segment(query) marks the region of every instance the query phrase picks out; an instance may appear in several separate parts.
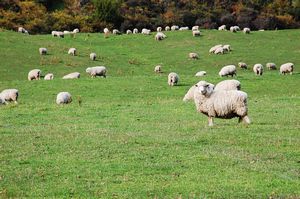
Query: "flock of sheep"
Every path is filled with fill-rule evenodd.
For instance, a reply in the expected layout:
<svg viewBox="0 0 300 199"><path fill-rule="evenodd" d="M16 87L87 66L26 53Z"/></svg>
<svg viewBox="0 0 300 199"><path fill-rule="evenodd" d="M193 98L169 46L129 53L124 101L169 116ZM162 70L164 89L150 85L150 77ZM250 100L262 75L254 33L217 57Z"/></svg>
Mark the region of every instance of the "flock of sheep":
<svg viewBox="0 0 300 199"><path fill-rule="evenodd" d="M185 95L183 101L193 100L196 106L197 111L202 113L208 116L209 127L213 125L213 118L221 118L228 119L238 117L239 121L243 121L247 124L249 124L250 120L248 116L247 99L247 93L241 91L241 83L236 80L225 80L218 83L216 86L206 81L201 81L191 87ZM17 102L19 94L17 89L6 89L0 93L0 103L5 104L9 101ZM87 67L86 72L92 77L101 76L106 77L107 68L104 66ZM72 102L72 95L68 92L61 92L57 94L56 103L59 104L67 104ZM208 53L223 54L231 51L231 46L218 44L212 47ZM222 68L219 73L220 77L236 75L237 70L235 65L227 65ZM287 63L280 66L280 74L292 74L294 69L294 63ZM179 82L179 75L174 72L168 73L168 86L176 86ZM28 72L28 80L39 80L41 76L41 70L35 69ZM63 38L65 34L75 34L79 32L79 28L72 31L52 31L52 36ZM263 75L263 64L255 64L253 67L253 72L257 75ZM167 37L162 31L162 27L158 27L157 32L154 38L158 41L162 40ZM174 25L170 27L166 26L164 31L189 30L189 27L180 27ZM80 77L80 73L74 72L64 76L63 79L75 79ZM197 25L192 28L192 36L200 36L201 34ZM267 63L266 66L269 70L276 70L276 65L273 63ZM199 59L199 54L191 52L188 56L191 59ZM44 77L45 80L52 80L55 76L51 73L47 73ZM154 68L154 73L161 73L163 68L159 65ZM140 32L136 28L132 31L127 29L126 34L136 34ZM40 55L46 55L48 52L46 48L39 48ZM232 32L240 31L239 26L233 26L228 29ZM237 65L244 70L248 68L246 63L241 62ZM76 56L76 48L70 48L68 54ZM200 77L206 75L206 71L198 71L195 76ZM141 34L149 35L151 30L143 28ZM105 36L110 34L109 28L105 28L103 32ZM91 60L96 60L96 54L91 52L90 57ZM226 30L226 25L222 25L217 29L221 31ZM246 35L250 33L250 28L244 28L243 31ZM121 34L120 30L114 29L111 34ZM17 30L23 33L27 33L29 32L21 27Z"/></svg>

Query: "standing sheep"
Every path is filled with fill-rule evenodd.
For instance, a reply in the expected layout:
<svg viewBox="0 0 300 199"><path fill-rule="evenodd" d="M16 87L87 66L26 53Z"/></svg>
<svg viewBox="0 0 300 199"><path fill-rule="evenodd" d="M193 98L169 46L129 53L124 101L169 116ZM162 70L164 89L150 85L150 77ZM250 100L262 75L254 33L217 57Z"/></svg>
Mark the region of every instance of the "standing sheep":
<svg viewBox="0 0 300 199"><path fill-rule="evenodd" d="M285 75L286 73L290 73L288 74L292 75L294 67L294 64L292 63L284 63L286 64L282 64L280 67L280 74L284 74Z"/></svg>
<svg viewBox="0 0 300 199"><path fill-rule="evenodd" d="M155 40L158 41L165 39L167 37L164 33L160 32L158 32L155 36Z"/></svg>
<svg viewBox="0 0 300 199"><path fill-rule="evenodd" d="M77 51L76 48L71 48L68 50L68 54L74 56L76 56Z"/></svg>
<svg viewBox="0 0 300 199"><path fill-rule="evenodd" d="M3 104L7 104L7 101L11 101L15 103L15 104L19 103L17 102L19 95L19 91L16 89L7 89L3 90L0 94L0 98Z"/></svg>
<svg viewBox="0 0 300 199"><path fill-rule="evenodd" d="M226 25L222 25L217 29L221 31L226 31Z"/></svg>
<svg viewBox="0 0 300 199"><path fill-rule="evenodd" d="M109 34L109 32L110 32L108 28L104 28L103 32L105 33L103 34Z"/></svg>
<svg viewBox="0 0 300 199"><path fill-rule="evenodd" d="M118 30L116 29L113 29L113 33L114 35L118 35L122 33Z"/></svg>
<svg viewBox="0 0 300 199"><path fill-rule="evenodd" d="M180 29L180 31L189 30L189 27L180 27L179 31Z"/></svg>
<svg viewBox="0 0 300 199"><path fill-rule="evenodd" d="M62 92L58 93L58 94L56 98L56 102L58 105L61 104L68 104L72 102L72 97L70 93L68 92Z"/></svg>
<svg viewBox="0 0 300 199"><path fill-rule="evenodd" d="M157 32L162 32L162 27L157 27Z"/></svg>
<svg viewBox="0 0 300 199"><path fill-rule="evenodd" d="M239 67L243 69L247 69L247 64L243 62L239 62L238 65Z"/></svg>
<svg viewBox="0 0 300 199"><path fill-rule="evenodd" d="M47 49L45 48L39 48L39 54L42 55L46 55L47 53Z"/></svg>
<svg viewBox="0 0 300 199"><path fill-rule="evenodd" d="M208 116L208 120L209 126L213 126L213 118L232 119L230 118L239 117L239 122L243 120L246 124L250 124L250 120L248 116L247 99L247 93L240 91L233 90L229 91L215 91L211 88L209 83L205 81L201 81L196 84L196 88L194 92L194 99L197 111L202 113Z"/></svg>
<svg viewBox="0 0 300 199"><path fill-rule="evenodd" d="M157 65L156 67L155 65L154 72L157 73L161 73L162 72L162 68L161 65Z"/></svg>
<svg viewBox="0 0 300 199"><path fill-rule="evenodd" d="M247 27L243 29L244 34L250 34L250 28L247 28Z"/></svg>
<svg viewBox="0 0 300 199"><path fill-rule="evenodd" d="M219 45L216 45L211 48L210 47L209 53L215 53L216 49L217 49L223 46L222 44L217 44Z"/></svg>
<svg viewBox="0 0 300 199"><path fill-rule="evenodd" d="M194 84L188 91L185 95L183 99L183 102L188 102L186 101L194 100L194 93L196 89L196 87ZM215 86L214 85L214 84L209 83L209 85L210 89L211 89L213 90Z"/></svg>
<svg viewBox="0 0 300 199"><path fill-rule="evenodd" d="M172 27L171 25L171 30L174 31L179 29L179 26L175 25L173 25Z"/></svg>
<svg viewBox="0 0 300 199"><path fill-rule="evenodd" d="M137 28L134 28L133 30L133 34L138 34L138 32L139 32Z"/></svg>
<svg viewBox="0 0 300 199"><path fill-rule="evenodd" d="M150 35L151 31L151 30L144 28L143 27L141 34L148 35Z"/></svg>
<svg viewBox="0 0 300 199"><path fill-rule="evenodd" d="M241 83L237 80L226 80L219 82L215 87L214 91L215 90L227 90L225 91L234 90L241 90Z"/></svg>
<svg viewBox="0 0 300 199"><path fill-rule="evenodd" d="M54 79L54 75L51 73L49 73L44 76L44 80L53 80Z"/></svg>
<svg viewBox="0 0 300 199"><path fill-rule="evenodd" d="M74 32L75 34L80 32L78 28L76 28L73 30L73 34Z"/></svg>
<svg viewBox="0 0 300 199"><path fill-rule="evenodd" d="M225 66L220 70L219 75L221 77L225 76L229 76L229 75L233 77L233 75L236 75L236 66L234 65L228 65L226 66Z"/></svg>
<svg viewBox="0 0 300 199"><path fill-rule="evenodd" d="M276 64L274 63L267 63L266 66L269 70L276 70Z"/></svg>
<svg viewBox="0 0 300 199"><path fill-rule="evenodd" d="M197 53L189 53L189 58L192 59L199 59L199 57Z"/></svg>
<svg viewBox="0 0 300 199"><path fill-rule="evenodd" d="M34 80L40 80L41 72L41 70L39 69L35 69L31 70L28 74L28 79L29 81Z"/></svg>
<svg viewBox="0 0 300 199"><path fill-rule="evenodd" d="M170 27L168 26L166 26L165 29L165 31L170 31Z"/></svg>
<svg viewBox="0 0 300 199"><path fill-rule="evenodd" d="M64 78L61 79L76 79L80 78L80 73L78 72L74 72L69 74L68 74L62 77Z"/></svg>
<svg viewBox="0 0 300 199"><path fill-rule="evenodd" d="M127 30L126 33L127 34L132 34L132 31L131 30Z"/></svg>
<svg viewBox="0 0 300 199"><path fill-rule="evenodd" d="M91 53L90 55L90 59L93 61L97 60L96 59L96 53Z"/></svg>
<svg viewBox="0 0 300 199"><path fill-rule="evenodd" d="M178 74L177 74L173 72L171 72L168 76L168 85L171 86L177 85L179 81L179 77Z"/></svg>
<svg viewBox="0 0 300 199"><path fill-rule="evenodd" d="M90 74L92 78L93 78L97 76L104 76L102 77L106 78L106 73L107 71L105 66L97 66L93 67L89 67L86 69L86 73Z"/></svg>
<svg viewBox="0 0 300 199"><path fill-rule="evenodd" d="M253 68L253 70L256 75L260 75L260 77L263 73L263 65L261 64L255 64Z"/></svg>
<svg viewBox="0 0 300 199"><path fill-rule="evenodd" d="M202 35L201 34L199 30L194 30L193 29L192 34L194 37Z"/></svg>
<svg viewBox="0 0 300 199"><path fill-rule="evenodd" d="M224 54L224 49L221 45L221 47L218 47L218 48L214 50L214 54Z"/></svg>

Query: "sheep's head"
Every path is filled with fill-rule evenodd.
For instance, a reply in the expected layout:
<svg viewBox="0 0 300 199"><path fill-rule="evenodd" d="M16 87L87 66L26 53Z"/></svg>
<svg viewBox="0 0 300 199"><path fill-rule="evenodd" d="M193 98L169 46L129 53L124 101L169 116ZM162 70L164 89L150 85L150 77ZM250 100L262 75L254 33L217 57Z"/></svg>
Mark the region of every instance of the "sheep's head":
<svg viewBox="0 0 300 199"><path fill-rule="evenodd" d="M196 92L198 92L203 95L208 96L210 96L214 89L214 85L205 81L201 81L199 82L195 85L196 89Z"/></svg>
<svg viewBox="0 0 300 199"><path fill-rule="evenodd" d="M86 73L90 73L91 69L89 66L86 70Z"/></svg>

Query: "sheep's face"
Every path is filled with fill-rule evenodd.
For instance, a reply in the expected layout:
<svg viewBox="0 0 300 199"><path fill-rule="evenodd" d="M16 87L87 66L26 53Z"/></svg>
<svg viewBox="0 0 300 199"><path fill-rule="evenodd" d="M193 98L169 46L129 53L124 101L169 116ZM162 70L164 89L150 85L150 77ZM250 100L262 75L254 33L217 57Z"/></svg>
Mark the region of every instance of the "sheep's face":
<svg viewBox="0 0 300 199"><path fill-rule="evenodd" d="M90 67L86 69L86 73L90 73L91 69Z"/></svg>
<svg viewBox="0 0 300 199"><path fill-rule="evenodd" d="M205 81L201 81L199 82L195 85L197 92L201 93L203 95L208 96L213 92L214 86L214 85L209 83Z"/></svg>

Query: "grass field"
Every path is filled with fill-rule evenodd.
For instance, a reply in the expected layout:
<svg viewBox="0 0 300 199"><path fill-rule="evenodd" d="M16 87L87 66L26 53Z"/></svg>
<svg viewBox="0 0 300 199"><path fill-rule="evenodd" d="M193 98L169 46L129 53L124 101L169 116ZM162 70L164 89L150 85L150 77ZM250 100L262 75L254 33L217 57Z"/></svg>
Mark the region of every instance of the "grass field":
<svg viewBox="0 0 300 199"><path fill-rule="evenodd" d="M49 35L28 36L6 31L0 32L0 90L8 88L16 88L20 91L19 103L0 107L0 198L38 198L43 197L70 198L266 198L271 196L275 198L300 198L300 55L300 30L253 32L249 35L208 30L201 37L193 38L190 32L168 32L166 41L154 42L154 36L134 35L111 36L105 39L102 34L79 34L74 38L67 37L63 39L53 38ZM201 80L193 75L200 70L205 70L208 74L204 79L212 83L216 83L227 78L220 78L217 74L221 67L228 64L236 64L240 61L246 62L251 69L245 71L238 69L237 79L241 82L243 91L248 93L249 114L252 124L248 126L237 123L237 119L227 120L215 119L215 127L208 127L206 116L196 112L194 103L182 103L182 98L191 85ZM253 64L273 62L279 67L283 63L292 62L296 65L294 75L279 76L279 71L266 71L262 77L256 77L252 71ZM35 68L41 69L43 74L53 72L55 77L54 81L27 81L28 71ZM85 72L87 66L105 65L108 69L108 77L91 79ZM210 47L220 43L229 43L233 49L232 53L224 55L208 55ZM69 91L73 97L72 104L64 106L55 105L56 94L62 91ZM172 88L167 85L167 74L174 71L180 75L180 84ZM81 73L81 78L77 80L61 80L62 75L76 71ZM193 61L187 58L189 52L198 52L201 59ZM67 52L70 47L77 48L79 55L75 57L68 56ZM157 64L162 64L164 73L157 75L152 71ZM47 47L49 55L39 56L38 47ZM88 57L90 52L97 52L98 61L90 61ZM78 102L78 98L82 98L82 106Z"/></svg>

